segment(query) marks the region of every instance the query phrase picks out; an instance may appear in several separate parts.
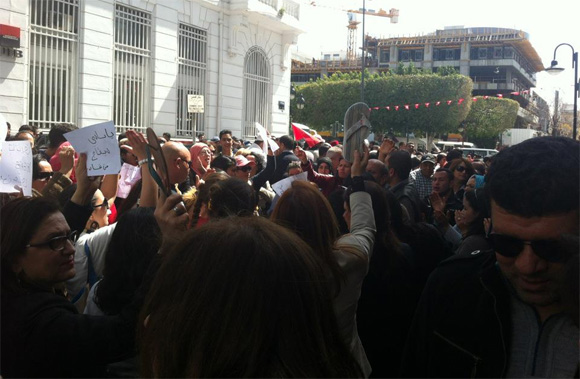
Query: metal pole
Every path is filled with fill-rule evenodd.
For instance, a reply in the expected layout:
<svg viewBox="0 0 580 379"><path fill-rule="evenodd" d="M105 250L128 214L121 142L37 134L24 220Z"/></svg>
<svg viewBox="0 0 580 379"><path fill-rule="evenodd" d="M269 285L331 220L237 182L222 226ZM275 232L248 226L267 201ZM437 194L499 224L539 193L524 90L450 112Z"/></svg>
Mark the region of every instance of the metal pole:
<svg viewBox="0 0 580 379"><path fill-rule="evenodd" d="M361 102L365 103L364 102L364 83L365 61L366 50L365 39L365 24L366 4L366 0L363 0L363 6L362 33L363 37L362 50L362 59L361 64L362 62L361 73Z"/></svg>
<svg viewBox="0 0 580 379"><path fill-rule="evenodd" d="M573 64L575 69L574 84L574 94L573 117L573 139L576 140L577 136L577 102L579 95L578 69L578 52L573 53Z"/></svg>

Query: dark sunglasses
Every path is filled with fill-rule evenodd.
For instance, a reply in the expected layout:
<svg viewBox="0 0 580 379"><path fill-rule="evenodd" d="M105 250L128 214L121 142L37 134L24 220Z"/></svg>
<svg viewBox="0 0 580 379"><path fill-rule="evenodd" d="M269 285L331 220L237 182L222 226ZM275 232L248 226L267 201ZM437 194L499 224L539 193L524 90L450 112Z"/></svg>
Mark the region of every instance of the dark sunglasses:
<svg viewBox="0 0 580 379"><path fill-rule="evenodd" d="M104 198L103 203L96 205L94 205L92 206L93 210L94 210L101 207L107 207L105 208L109 209L109 205L108 200L107 198Z"/></svg>
<svg viewBox="0 0 580 379"><path fill-rule="evenodd" d="M564 260L568 255L566 251L563 247L560 240L538 240L526 241L513 237L501 234L491 233L488 237L495 251L503 256L512 258L518 256L524 248L524 245L530 245L535 254L539 257L550 262L556 262Z"/></svg>
<svg viewBox="0 0 580 379"><path fill-rule="evenodd" d="M466 167L462 166L459 166L455 168L456 171L463 172L466 170Z"/></svg>
<svg viewBox="0 0 580 379"><path fill-rule="evenodd" d="M244 172L250 172L252 170L252 166L251 168L248 164L248 166L238 167L237 170L240 170Z"/></svg>
<svg viewBox="0 0 580 379"><path fill-rule="evenodd" d="M53 177L53 172L38 172L35 179L40 180L47 180Z"/></svg>
<svg viewBox="0 0 580 379"><path fill-rule="evenodd" d="M26 245L25 248L47 246L51 249L55 251L61 251L65 248L67 241L70 241L73 246L77 238L78 233L75 229L75 231L71 231L68 235L55 237L47 241L39 243Z"/></svg>

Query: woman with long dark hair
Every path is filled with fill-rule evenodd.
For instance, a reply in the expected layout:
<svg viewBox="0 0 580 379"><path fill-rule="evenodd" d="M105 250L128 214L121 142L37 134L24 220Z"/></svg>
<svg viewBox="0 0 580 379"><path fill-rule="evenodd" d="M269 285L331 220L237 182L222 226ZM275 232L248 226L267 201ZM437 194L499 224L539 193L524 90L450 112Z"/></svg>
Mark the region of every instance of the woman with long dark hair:
<svg viewBox="0 0 580 379"><path fill-rule="evenodd" d="M294 231L316 252L325 265L329 279L329 285L334 298L334 306L342 337L360 365L366 378L370 374L371 368L358 335L356 323L356 311L363 280L368 270L375 233L375 225L370 195L364 191L364 183L362 176L368 157L368 149L363 160L357 155L352 165L353 187L350 197L350 206L345 208L345 215L349 220L350 233L339 237L339 229L330 204L314 184L302 181L294 181L291 188L286 190L279 199L271 217L273 221Z"/></svg>
<svg viewBox="0 0 580 379"><path fill-rule="evenodd" d="M61 293L59 284L75 276L74 254L74 242L75 236L56 203L41 197L37 198L21 198L10 202L1 209L1 267L2 271L1 324L2 329L1 344L2 377L104 377L104 366L108 363L122 360L133 354L135 323L141 304L140 299L148 287L117 315L96 318L79 314L75 306ZM80 173L77 168L77 179Z"/></svg>
<svg viewBox="0 0 580 379"><path fill-rule="evenodd" d="M470 253L476 250L487 250L493 248L486 237L486 231L484 227L484 218L490 217L486 198L482 188L470 191L466 191L463 200L463 210L456 212L456 221L462 235L462 241L455 253L457 254Z"/></svg>
<svg viewBox="0 0 580 379"><path fill-rule="evenodd" d="M231 217L207 223L202 227L191 230L167 257L153 283L142 313L141 332L141 364L143 377L359 377L362 373L339 335L328 286L325 281L326 270L308 245L291 232L261 217Z"/></svg>

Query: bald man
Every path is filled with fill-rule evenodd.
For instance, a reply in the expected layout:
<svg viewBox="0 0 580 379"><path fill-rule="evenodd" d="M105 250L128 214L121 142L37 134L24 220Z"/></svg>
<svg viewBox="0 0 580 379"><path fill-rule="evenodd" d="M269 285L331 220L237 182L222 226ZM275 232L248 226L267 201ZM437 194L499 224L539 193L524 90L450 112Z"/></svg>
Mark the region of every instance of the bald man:
<svg viewBox="0 0 580 379"><path fill-rule="evenodd" d="M383 187L387 184L389 177L389 171L384 163L377 159L369 159L367 166L366 171L371 174L377 183Z"/></svg>
<svg viewBox="0 0 580 379"><path fill-rule="evenodd" d="M162 151L166 160L169 178L171 185L178 185L186 181L189 173L191 158L190 152L182 143L171 141L169 141L162 146Z"/></svg>

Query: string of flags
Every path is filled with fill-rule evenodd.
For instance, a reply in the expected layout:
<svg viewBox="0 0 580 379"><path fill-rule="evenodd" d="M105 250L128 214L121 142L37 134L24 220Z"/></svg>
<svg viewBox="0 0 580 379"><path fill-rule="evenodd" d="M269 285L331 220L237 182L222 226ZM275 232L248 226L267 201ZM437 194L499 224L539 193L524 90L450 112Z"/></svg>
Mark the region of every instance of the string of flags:
<svg viewBox="0 0 580 379"><path fill-rule="evenodd" d="M409 110L413 108L417 109L421 108L419 107L430 108L431 105L436 107L442 104L446 104L449 106L453 104L461 105L465 100L464 98L459 98L461 99L443 101L429 102L420 103L408 104L401 105L377 106L369 108L369 111L384 109L388 111L394 110L397 111L402 108L402 109ZM517 96L523 94L528 94L530 90L525 90L523 91L514 91L509 94ZM473 97L471 101L475 102L479 99L477 97ZM504 94L497 94L496 97L503 98ZM482 97L486 101L490 96L486 95Z"/></svg>

